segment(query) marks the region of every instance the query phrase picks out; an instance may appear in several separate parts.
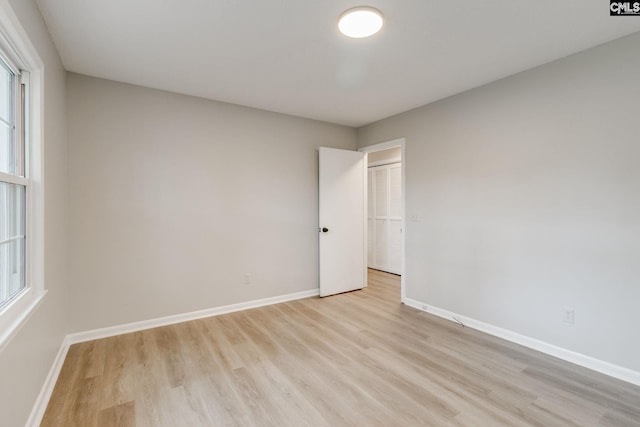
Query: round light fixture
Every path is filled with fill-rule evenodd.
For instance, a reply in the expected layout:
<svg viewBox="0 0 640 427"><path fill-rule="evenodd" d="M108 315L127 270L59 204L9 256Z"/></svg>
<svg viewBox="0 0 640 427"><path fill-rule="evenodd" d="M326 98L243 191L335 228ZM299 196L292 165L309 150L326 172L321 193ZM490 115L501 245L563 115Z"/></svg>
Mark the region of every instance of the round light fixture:
<svg viewBox="0 0 640 427"><path fill-rule="evenodd" d="M341 33L352 38L363 38L368 37L380 31L383 25L383 16L381 12L373 7L362 6L349 9L341 14L338 20L338 27Z"/></svg>

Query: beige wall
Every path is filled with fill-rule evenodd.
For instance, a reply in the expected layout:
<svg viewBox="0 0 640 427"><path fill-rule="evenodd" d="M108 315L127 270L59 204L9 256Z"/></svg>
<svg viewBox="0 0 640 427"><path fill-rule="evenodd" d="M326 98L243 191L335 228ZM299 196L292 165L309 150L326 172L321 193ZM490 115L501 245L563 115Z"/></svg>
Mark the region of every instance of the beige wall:
<svg viewBox="0 0 640 427"><path fill-rule="evenodd" d="M68 78L69 173L70 191L71 248L70 331L81 331L313 289L317 288L317 146L356 149L355 129L109 81L69 73ZM243 284L245 273L252 273L252 285Z"/></svg>
<svg viewBox="0 0 640 427"><path fill-rule="evenodd" d="M406 193L407 219L417 215L419 221L407 221L406 275L407 297L640 372L640 343L635 326L640 324L640 166L640 148L636 113L640 104L640 86L636 83L640 72L640 35L635 35L403 114L358 129L360 147L406 136ZM575 308L574 326L561 321L564 306Z"/></svg>
<svg viewBox="0 0 640 427"><path fill-rule="evenodd" d="M24 425L66 333L67 291L67 213L65 72L45 26L34 3L29 0L11 0L10 3L45 65L44 100L44 130L45 240L45 287L48 291L42 304L8 345L0 354L0 412L3 426L11 427Z"/></svg>

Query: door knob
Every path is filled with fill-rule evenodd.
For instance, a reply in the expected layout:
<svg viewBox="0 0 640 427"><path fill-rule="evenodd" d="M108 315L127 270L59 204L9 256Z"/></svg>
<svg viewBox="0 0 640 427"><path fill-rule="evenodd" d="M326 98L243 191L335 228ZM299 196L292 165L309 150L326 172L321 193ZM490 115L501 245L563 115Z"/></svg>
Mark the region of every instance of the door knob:
<svg viewBox="0 0 640 427"><path fill-rule="evenodd" d="M329 230L328 228L324 227L319 230L324 233L328 232Z"/></svg>

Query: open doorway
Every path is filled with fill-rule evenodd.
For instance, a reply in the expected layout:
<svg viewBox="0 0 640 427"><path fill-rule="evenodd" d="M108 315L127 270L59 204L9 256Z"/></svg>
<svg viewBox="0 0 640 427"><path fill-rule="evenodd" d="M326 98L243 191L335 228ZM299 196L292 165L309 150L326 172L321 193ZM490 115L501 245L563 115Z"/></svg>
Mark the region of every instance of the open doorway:
<svg viewBox="0 0 640 427"><path fill-rule="evenodd" d="M358 151L368 152L367 193L367 267L371 269L400 276L400 298L404 303L405 295L405 265L404 261L405 233L405 172L404 168L405 152L405 140L403 138L362 148Z"/></svg>

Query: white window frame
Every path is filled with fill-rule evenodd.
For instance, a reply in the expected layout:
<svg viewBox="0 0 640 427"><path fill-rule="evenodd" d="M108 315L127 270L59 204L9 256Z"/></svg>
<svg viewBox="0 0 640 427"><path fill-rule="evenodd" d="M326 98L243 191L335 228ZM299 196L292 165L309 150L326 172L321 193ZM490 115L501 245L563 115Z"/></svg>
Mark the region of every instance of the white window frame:
<svg viewBox="0 0 640 427"><path fill-rule="evenodd" d="M46 293L44 285L44 210L43 149L43 84L44 66L38 54L16 16L7 0L0 0L0 49L8 62L18 69L23 80L28 79L25 97L25 155L25 177L2 174L2 181L26 186L26 225L25 288L0 309L0 352L7 345L42 302Z"/></svg>

